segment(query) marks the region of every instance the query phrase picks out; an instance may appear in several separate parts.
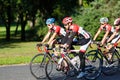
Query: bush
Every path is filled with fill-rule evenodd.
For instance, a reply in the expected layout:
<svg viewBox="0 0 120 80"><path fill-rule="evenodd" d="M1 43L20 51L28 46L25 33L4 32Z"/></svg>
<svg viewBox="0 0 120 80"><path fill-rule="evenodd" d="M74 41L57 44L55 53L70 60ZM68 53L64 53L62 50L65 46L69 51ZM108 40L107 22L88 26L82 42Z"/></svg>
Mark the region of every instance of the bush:
<svg viewBox="0 0 120 80"><path fill-rule="evenodd" d="M109 21L109 22L112 26L114 21L118 16L119 18L120 8L120 1L118 0L115 1L111 0L99 0L92 2L89 6L89 7L78 8L76 9L76 13L73 15L72 15L74 19L74 22L78 24L83 27L84 27L84 29L91 33L92 36L94 36L100 26L99 18L100 19L102 17L108 17ZM102 38L103 34L102 33L98 39L100 40Z"/></svg>

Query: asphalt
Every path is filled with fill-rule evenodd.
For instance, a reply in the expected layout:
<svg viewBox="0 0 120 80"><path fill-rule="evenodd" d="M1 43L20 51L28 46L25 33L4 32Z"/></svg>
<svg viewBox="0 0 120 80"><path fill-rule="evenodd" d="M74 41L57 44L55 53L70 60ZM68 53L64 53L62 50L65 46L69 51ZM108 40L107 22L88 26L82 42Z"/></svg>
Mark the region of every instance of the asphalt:
<svg viewBox="0 0 120 80"><path fill-rule="evenodd" d="M14 65L10 66L12 65L6 66L1 66L0 69L0 80L39 80L37 79L35 79L30 72L29 65L28 64L26 65ZM102 74L101 75L97 80L120 80L120 72L118 71L117 73L111 76L106 76ZM38 79L40 80L44 80L43 79ZM73 80L77 80L75 79L70 79ZM44 79L45 80L46 80L48 79ZM81 80L80 78L79 80Z"/></svg>

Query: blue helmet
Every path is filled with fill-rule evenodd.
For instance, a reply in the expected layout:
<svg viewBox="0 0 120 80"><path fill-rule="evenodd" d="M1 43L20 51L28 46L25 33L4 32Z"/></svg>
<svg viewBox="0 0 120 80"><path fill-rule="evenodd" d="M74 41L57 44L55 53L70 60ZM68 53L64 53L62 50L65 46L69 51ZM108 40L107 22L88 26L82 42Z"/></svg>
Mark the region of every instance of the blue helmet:
<svg viewBox="0 0 120 80"><path fill-rule="evenodd" d="M51 24L55 22L55 18L49 18L46 20L46 24Z"/></svg>

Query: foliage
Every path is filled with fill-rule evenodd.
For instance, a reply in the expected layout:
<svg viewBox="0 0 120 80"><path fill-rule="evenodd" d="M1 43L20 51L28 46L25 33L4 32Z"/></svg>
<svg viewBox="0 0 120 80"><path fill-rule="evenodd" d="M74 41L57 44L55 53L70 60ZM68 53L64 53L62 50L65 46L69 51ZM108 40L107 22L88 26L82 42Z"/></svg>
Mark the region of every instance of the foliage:
<svg viewBox="0 0 120 80"><path fill-rule="evenodd" d="M100 25L99 20L101 17L108 17L109 21L110 24L113 25L113 21L118 17L120 16L119 14L120 12L120 1L118 0L113 0L115 1L111 0L96 0L90 4L89 7L85 8L86 7L76 9L76 14L72 15L74 19L74 21L80 25L81 26L82 26L88 31L93 35L91 36L94 36ZM102 34L99 39L101 39L101 38L103 34Z"/></svg>
<svg viewBox="0 0 120 80"><path fill-rule="evenodd" d="M8 27L6 27L7 31L6 30L7 34L9 34L10 26L14 24L12 23L16 23L16 32L17 30L17 25L20 25L21 27L21 32L19 35L21 34L22 36L20 37L27 37L26 39L31 40L31 39L35 40L39 39L41 40L47 31L46 25L45 24L45 20L50 17L55 17L57 22L57 24L62 25L61 20L66 16L71 16L73 17L75 22L82 26L94 36L96 32L100 25L99 20L100 18L105 16L109 18L109 22L112 26L113 25L113 21L118 17L119 17L120 9L120 1L118 0L51 0L53 1L49 0L0 0L1 5L0 6L0 23L6 25L7 23ZM24 31L26 27L27 26L29 25L28 21L31 21L32 25L28 31ZM83 2L82 3L82 5L79 5L79 1Z"/></svg>

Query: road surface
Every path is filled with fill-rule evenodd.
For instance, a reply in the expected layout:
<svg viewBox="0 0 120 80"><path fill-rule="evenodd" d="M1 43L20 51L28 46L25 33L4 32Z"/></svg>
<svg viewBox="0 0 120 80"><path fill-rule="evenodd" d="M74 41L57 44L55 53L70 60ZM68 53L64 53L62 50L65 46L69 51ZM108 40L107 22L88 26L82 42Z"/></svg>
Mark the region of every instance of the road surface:
<svg viewBox="0 0 120 80"><path fill-rule="evenodd" d="M1 66L0 69L0 80L36 80L38 79L36 79L32 76L30 72L29 65L14 65L10 66ZM96 80L120 80L120 72L118 71L115 75L112 76L108 76L102 75ZM39 79L39 80L43 80L43 79ZM48 80L46 79L44 79L44 80Z"/></svg>

